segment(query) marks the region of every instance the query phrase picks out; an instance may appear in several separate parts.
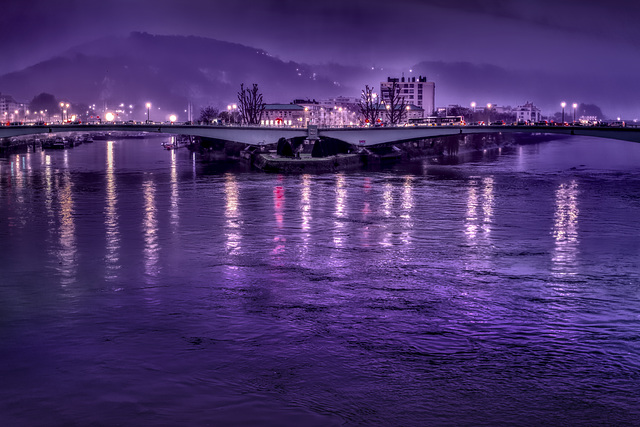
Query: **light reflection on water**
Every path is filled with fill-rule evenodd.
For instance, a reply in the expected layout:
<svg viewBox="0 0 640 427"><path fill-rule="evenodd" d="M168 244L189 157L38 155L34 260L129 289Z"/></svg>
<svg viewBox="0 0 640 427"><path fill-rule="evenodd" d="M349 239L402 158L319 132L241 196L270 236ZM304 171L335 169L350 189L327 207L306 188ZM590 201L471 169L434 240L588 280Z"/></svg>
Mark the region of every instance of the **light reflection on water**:
<svg viewBox="0 0 640 427"><path fill-rule="evenodd" d="M343 247L345 244L345 230L346 224L345 220L346 216L347 192L345 177L343 173L337 173L335 180L335 206L334 211L335 219L333 225L333 241L334 247L339 248Z"/></svg>
<svg viewBox="0 0 640 427"><path fill-rule="evenodd" d="M117 212L117 192L115 168L114 157L114 141L107 141L106 146L107 151L106 162L106 186L105 191L106 195L105 218L106 246L106 278L112 280L117 278L117 272L120 267L119 262L120 239L119 224L119 220Z"/></svg>
<svg viewBox="0 0 640 427"><path fill-rule="evenodd" d="M155 283L155 279L160 271L160 266L158 265L159 253L158 227L156 201L156 189L153 174L147 174L143 183L144 214L143 219L142 228L144 236L144 253L143 257L144 261L145 273L149 283Z"/></svg>
<svg viewBox="0 0 640 427"><path fill-rule="evenodd" d="M236 179L234 175L229 173L225 175L225 213L226 223L225 228L226 246L226 250L229 255L237 255L241 249L241 222L239 218L239 197Z"/></svg>
<svg viewBox="0 0 640 427"><path fill-rule="evenodd" d="M197 162L186 150L159 150L157 142L114 140L57 152L12 156L0 161L0 237L5 250L0 260L0 340L0 425L76 424L143 425L173 424L196 425L361 425L638 424L637 391L640 387L639 298L640 169L628 165L613 172L593 164L575 170L570 156L555 155L564 145L504 149L498 161L481 160L453 166L413 163L390 170L280 176L253 172L238 173ZM593 144L584 149L598 161L604 157ZM548 149L554 150L552 171L543 161Z"/></svg>
<svg viewBox="0 0 640 427"><path fill-rule="evenodd" d="M175 233L177 232L179 213L179 197L178 184L177 161L177 155L176 150L169 150L171 154L170 181L171 187L170 212L171 218L171 224Z"/></svg>
<svg viewBox="0 0 640 427"><path fill-rule="evenodd" d="M57 187L58 207L56 210L59 216L59 247L56 252L58 259L58 270L61 277L61 284L64 286L74 283L77 266L76 253L77 255L75 228L73 190L73 185L69 171L65 169L61 177L62 183Z"/></svg>
<svg viewBox="0 0 640 427"><path fill-rule="evenodd" d="M574 276L578 273L576 263L578 256L579 239L578 226L579 212L578 205L579 193L578 184L574 179L567 183L560 183L555 193L555 204L554 221L552 233L555 242L552 260L554 265L552 271L555 277Z"/></svg>

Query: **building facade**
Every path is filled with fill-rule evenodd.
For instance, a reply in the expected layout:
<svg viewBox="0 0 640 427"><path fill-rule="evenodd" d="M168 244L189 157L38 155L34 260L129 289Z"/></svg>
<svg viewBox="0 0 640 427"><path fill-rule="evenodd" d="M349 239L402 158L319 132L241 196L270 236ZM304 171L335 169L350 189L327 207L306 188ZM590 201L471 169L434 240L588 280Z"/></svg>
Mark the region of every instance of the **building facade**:
<svg viewBox="0 0 640 427"><path fill-rule="evenodd" d="M516 116L516 122L520 122L527 123L537 122L541 121L541 111L530 102L528 102L523 105L516 107L513 111Z"/></svg>
<svg viewBox="0 0 640 427"><path fill-rule="evenodd" d="M427 116L433 114L435 106L435 82L428 82L426 77L421 76L415 77L403 77L399 78L394 78L388 77L386 82L381 82L380 86L381 102L388 102L390 97L390 91L394 82L400 90L400 94L404 99L405 103L414 105L422 109Z"/></svg>
<svg viewBox="0 0 640 427"><path fill-rule="evenodd" d="M265 107L260 124L264 126L304 126L306 122L306 112L303 106L295 104L266 104Z"/></svg>
<svg viewBox="0 0 640 427"><path fill-rule="evenodd" d="M0 120L3 122L10 122L19 121L24 118L25 111L24 110L24 104L19 103L14 100L12 96L8 95L0 95Z"/></svg>

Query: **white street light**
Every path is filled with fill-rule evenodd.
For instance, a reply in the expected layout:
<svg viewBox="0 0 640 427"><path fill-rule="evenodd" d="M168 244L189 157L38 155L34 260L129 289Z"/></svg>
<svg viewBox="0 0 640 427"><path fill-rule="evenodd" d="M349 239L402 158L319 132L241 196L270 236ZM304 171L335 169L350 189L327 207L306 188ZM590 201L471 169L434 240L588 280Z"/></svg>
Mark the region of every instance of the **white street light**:
<svg viewBox="0 0 640 427"><path fill-rule="evenodd" d="M177 119L176 115L171 115L169 118L170 122L173 124Z"/></svg>
<svg viewBox="0 0 640 427"><path fill-rule="evenodd" d="M562 101L560 105L561 105L562 109L562 123L564 126L565 119L564 121L564 117L565 111L564 110L566 106L566 102Z"/></svg>

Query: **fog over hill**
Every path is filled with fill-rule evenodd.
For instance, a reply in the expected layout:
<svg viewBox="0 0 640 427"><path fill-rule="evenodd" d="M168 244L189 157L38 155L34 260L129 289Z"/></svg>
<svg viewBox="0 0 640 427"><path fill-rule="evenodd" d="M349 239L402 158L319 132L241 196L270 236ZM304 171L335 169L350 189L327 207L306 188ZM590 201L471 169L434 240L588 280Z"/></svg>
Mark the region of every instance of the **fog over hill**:
<svg viewBox="0 0 640 427"><path fill-rule="evenodd" d="M0 92L12 95L20 101L27 101L43 91L73 102L112 106L122 103L142 105L148 102L167 111L178 111L191 102L196 109L208 105L223 108L236 101L240 83L258 83L267 103L288 103L297 98L325 98L338 95L358 96L365 84L376 87L388 76L426 75L430 81L436 81L436 105L459 104L466 106L473 100L479 105L490 103L515 106L531 100L548 113L558 111L560 101L594 103L600 105L611 116L626 114L629 120L633 111L640 111L640 103L630 87L636 84L634 77L619 72L617 76L587 77L511 70L491 65L462 62L446 62L430 59L419 63L377 67L345 65L334 63L312 65L294 62L285 62L263 50L208 38L185 36L161 36L135 32L125 37L107 37L77 46L48 60L0 77ZM616 94L617 103L610 102L612 92Z"/></svg>

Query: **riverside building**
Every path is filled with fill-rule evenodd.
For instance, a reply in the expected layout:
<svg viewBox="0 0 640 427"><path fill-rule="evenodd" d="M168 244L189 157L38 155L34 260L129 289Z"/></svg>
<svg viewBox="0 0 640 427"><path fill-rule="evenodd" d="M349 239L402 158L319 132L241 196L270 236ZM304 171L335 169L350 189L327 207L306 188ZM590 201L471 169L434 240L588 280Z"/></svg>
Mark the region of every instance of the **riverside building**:
<svg viewBox="0 0 640 427"><path fill-rule="evenodd" d="M390 91L394 81L400 90L400 94L408 105L412 104L422 109L425 115L429 116L433 114L435 105L435 82L428 82L426 76L408 77L404 77L398 78L388 77L386 82L380 82L380 92L383 102L388 102L390 97Z"/></svg>

